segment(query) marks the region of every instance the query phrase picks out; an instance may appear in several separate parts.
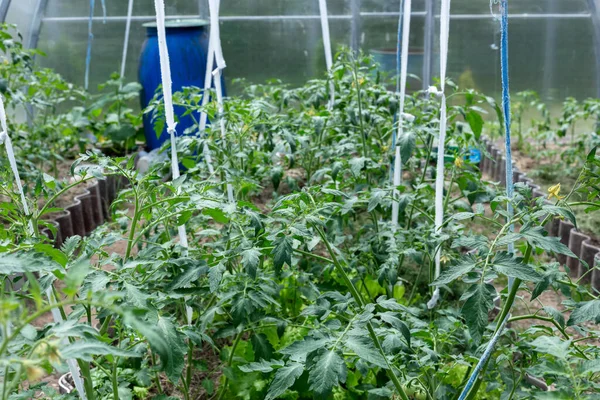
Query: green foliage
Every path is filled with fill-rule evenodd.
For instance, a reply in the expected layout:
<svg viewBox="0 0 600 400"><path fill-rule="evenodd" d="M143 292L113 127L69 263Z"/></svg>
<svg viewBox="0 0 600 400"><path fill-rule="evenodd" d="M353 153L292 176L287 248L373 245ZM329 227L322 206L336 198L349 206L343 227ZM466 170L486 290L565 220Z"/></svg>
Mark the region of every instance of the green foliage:
<svg viewBox="0 0 600 400"><path fill-rule="evenodd" d="M503 332L472 399L544 398L549 392L569 399L597 394L599 349L593 345L600 317L597 294L582 282L574 281L552 257L556 254L574 256L558 239L547 236L544 228L551 217L577 221L570 196L586 194L586 207L597 209L600 163L594 149L586 154L582 172L571 191L550 206L520 185L510 200L467 159L485 132L484 115L500 111L494 100L470 90L461 91L448 81L453 100L448 107L448 147L457 148L446 165L443 225L435 229L433 175L440 99L422 91L408 96L405 106L415 121L402 120L404 133L398 138L403 164L403 182L395 189L390 183L390 163L395 149L389 148L398 100L385 86L369 58L343 50L327 79L314 79L295 89L278 82L248 86L243 96L226 100L222 114L213 100L203 109L200 88L185 88L175 99L189 113L207 112L211 122L204 137L181 137L177 149L187 170L175 182L164 178L170 161L159 161L142 175L134 169L134 158L107 157L89 150L73 164L73 184L41 172L28 190L33 194L30 216L23 213L7 169L0 170L3 186L0 231L0 351L1 399L32 397L32 379L47 371L64 370L67 356L77 360L85 377L87 399L135 398L296 399L457 399L467 376L502 318L493 313L497 301L513 326ZM112 219L85 238L68 238L58 250L39 232L54 202L77 184L114 175L122 184L110 209ZM98 147L126 152L134 145L139 116L126 106L138 90L114 77L102 88L107 91L77 118L79 128L107 139ZM64 323L42 322L41 316L52 310L66 313ZM217 172L211 174L200 155L207 143ZM540 304L549 292L561 292L562 306ZM159 100L144 111L155 113L157 125L164 122ZM439 305L430 311L426 303L436 288L440 291ZM389 223L393 201L400 205L398 225ZM182 247L177 225L186 225L189 247ZM442 274L434 280L435 252L441 252ZM330 81L337 91L334 106L328 107ZM506 278L515 278L514 291L502 288ZM235 203L227 200L226 183L233 187ZM528 107L539 107L534 95L526 95ZM45 297L53 286L58 304ZM558 391L545 392L542 387L554 384ZM510 202L515 212L511 218L506 211ZM225 139L221 137L220 122L226 126ZM61 398L45 389L48 398Z"/></svg>

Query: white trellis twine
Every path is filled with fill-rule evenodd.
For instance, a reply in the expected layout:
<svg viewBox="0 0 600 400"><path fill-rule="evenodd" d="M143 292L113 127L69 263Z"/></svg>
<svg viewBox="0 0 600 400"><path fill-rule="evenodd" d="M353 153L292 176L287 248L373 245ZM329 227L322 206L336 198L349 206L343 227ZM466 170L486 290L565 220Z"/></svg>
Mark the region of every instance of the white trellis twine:
<svg viewBox="0 0 600 400"><path fill-rule="evenodd" d="M401 183L402 171L402 164L400 148L400 142L399 138L403 135L403 122L405 118L404 110L406 89L408 53L410 30L412 0L404 0L403 10L402 33L402 48L400 72L399 97L398 130L398 139L395 144L394 170L393 183L394 188L393 193L394 202L392 204L392 224L395 228L398 224L399 212L399 201L397 200L399 195L398 187Z"/></svg>
<svg viewBox="0 0 600 400"><path fill-rule="evenodd" d="M226 128L224 116L223 94L221 82L222 74L222 70L227 67L223 55L220 36L219 16L220 0L209 0L209 6L211 26L210 33L210 40L212 43L212 48L217 66L212 72L213 80L215 85L215 89L217 97L218 111L221 116L220 121L220 125L222 146L226 147ZM227 186L227 194L229 203L234 204L235 200L232 186L228 181Z"/></svg>
<svg viewBox="0 0 600 400"><path fill-rule="evenodd" d="M155 5L159 51L162 86L166 120L167 126L167 130L170 136L171 146L171 153L172 175L173 180L179 179L180 175L179 164L176 145L176 124L174 116L174 112L172 94L172 87L170 63L166 39L165 14L164 0L155 0ZM188 246L187 235L185 224L177 227L181 246L187 250ZM186 313L188 324L191 324L192 316L192 309L186 305Z"/></svg>
<svg viewBox="0 0 600 400"><path fill-rule="evenodd" d="M127 57L131 25L132 16L133 10L133 6L134 0L129 0L128 5L127 19L126 22L125 33L121 65L121 71L120 76L123 81L125 74Z"/></svg>
<svg viewBox="0 0 600 400"><path fill-rule="evenodd" d="M29 215L30 213L18 170L11 139L8 133L8 129L5 108L2 96L0 94L0 125L2 129L0 133L0 144L4 144L6 149L8 159L21 198L24 214ZM67 363L80 397L81 399L86 400L85 390L79 367L74 359L68 359ZM56 307L51 310L55 324L63 322L62 316L60 312ZM56 303L51 286L46 292L46 296L51 304ZM28 226L29 235L33 235L34 231L31 219Z"/></svg>
<svg viewBox="0 0 600 400"><path fill-rule="evenodd" d="M444 185L444 172L445 142L447 125L446 114L446 97L444 93L445 87L447 59L448 55L448 46L450 15L450 4L451 0L441 0L440 30L440 81L441 91L440 126L438 143L437 162L437 167L435 187L435 227L436 233L440 233L443 222L444 212L443 207ZM441 247L436 250L435 259L435 280L439 277L441 270ZM439 299L439 287L436 287L432 297L427 305L430 310L435 307Z"/></svg>
<svg viewBox="0 0 600 400"><path fill-rule="evenodd" d="M214 64L214 47L213 40L209 39L206 69L203 93L202 102L202 108L200 114L199 131L199 135L203 136L206 128L207 120L207 113L205 112L205 108L209 101L210 97L209 93L212 83L212 72ZM212 176L214 173L214 168L212 164L212 159L207 142L205 140L203 148L203 152L209 172ZM211 32L210 37L212 38L213 34L211 25Z"/></svg>
<svg viewBox="0 0 600 400"><path fill-rule="evenodd" d="M332 54L330 34L328 17L327 4L326 0L319 0L320 17L321 23L325 55L326 65L328 72L331 72L333 64L333 59ZM329 109L333 109L334 102L335 96L335 88L333 80L331 78L330 83L330 94Z"/></svg>

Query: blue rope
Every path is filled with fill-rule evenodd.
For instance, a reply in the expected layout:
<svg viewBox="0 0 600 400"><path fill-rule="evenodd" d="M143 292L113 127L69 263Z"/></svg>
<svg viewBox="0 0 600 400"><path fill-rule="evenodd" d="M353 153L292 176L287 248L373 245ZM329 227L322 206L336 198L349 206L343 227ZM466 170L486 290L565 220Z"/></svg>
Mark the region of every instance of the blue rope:
<svg viewBox="0 0 600 400"><path fill-rule="evenodd" d="M403 22L403 0L400 0L399 5L399 16L397 36L396 57L396 93L400 93L400 85L401 63L401 51ZM398 110L394 117L393 121L392 138L392 145L391 149L394 150L396 145L397 137L397 124L400 120L399 116L399 112L400 104L398 104ZM390 175L390 180L392 179L393 175L395 160L395 150L392 160L391 164Z"/></svg>
<svg viewBox="0 0 600 400"><path fill-rule="evenodd" d="M86 60L86 64L84 84L84 87L87 91L89 87L89 76L91 60L91 56L93 37L92 29L93 23L93 19L95 4L95 0L90 0L90 10L88 26L88 40Z"/></svg>
<svg viewBox="0 0 600 400"><path fill-rule="evenodd" d="M500 4L501 12L501 68L502 90L502 102L504 117L505 139L506 163L506 193L508 198L512 200L514 193L511 142L511 109L510 102L509 79L508 50L508 0L501 0ZM509 202L507 206L507 211L510 219L513 215L513 205ZM508 247L508 253L514 253L514 244L509 242ZM509 292L514 282L514 278L509 277ZM514 226L510 226L510 231L514 231Z"/></svg>
<svg viewBox="0 0 600 400"><path fill-rule="evenodd" d="M508 56L508 0L500 0L501 16L501 68L502 90L502 103L504 115L505 140L506 152L506 190L507 196L510 200L514 195L513 179L510 127L511 123L510 106L509 79ZM488 344L483 354L471 375L458 400L465 400L484 366L491 355L498 340L503 332L505 325L511 314L507 315ZM508 209L509 219L513 214L513 209L512 204L508 203ZM509 254L514 252L514 245L510 244L508 247ZM514 278L509 278L509 291L514 282Z"/></svg>

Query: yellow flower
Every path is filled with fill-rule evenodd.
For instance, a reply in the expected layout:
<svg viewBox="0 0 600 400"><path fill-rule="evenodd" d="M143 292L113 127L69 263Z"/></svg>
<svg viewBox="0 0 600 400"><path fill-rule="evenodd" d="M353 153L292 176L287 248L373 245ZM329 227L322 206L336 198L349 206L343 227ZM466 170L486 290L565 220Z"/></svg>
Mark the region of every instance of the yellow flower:
<svg viewBox="0 0 600 400"><path fill-rule="evenodd" d="M457 168L462 168L464 163L463 159L460 157L455 157L454 163Z"/></svg>
<svg viewBox="0 0 600 400"><path fill-rule="evenodd" d="M555 185L548 188L548 190L549 194L548 199L552 199L550 198L555 197L559 200L563 199L566 196L560 196L561 184L559 183Z"/></svg>
<svg viewBox="0 0 600 400"><path fill-rule="evenodd" d="M359 85L363 85L365 81L365 80L364 78L360 78L359 81Z"/></svg>
<svg viewBox="0 0 600 400"><path fill-rule="evenodd" d="M43 369L38 366L34 365L26 365L26 373L29 383L33 383L38 381L43 377L45 373Z"/></svg>
<svg viewBox="0 0 600 400"><path fill-rule="evenodd" d="M448 256L444 255L442 257L441 255L440 261L445 264L449 262L450 260L450 258Z"/></svg>
<svg viewBox="0 0 600 400"><path fill-rule="evenodd" d="M316 113L314 109L315 108L312 108L306 113L310 116L314 116Z"/></svg>

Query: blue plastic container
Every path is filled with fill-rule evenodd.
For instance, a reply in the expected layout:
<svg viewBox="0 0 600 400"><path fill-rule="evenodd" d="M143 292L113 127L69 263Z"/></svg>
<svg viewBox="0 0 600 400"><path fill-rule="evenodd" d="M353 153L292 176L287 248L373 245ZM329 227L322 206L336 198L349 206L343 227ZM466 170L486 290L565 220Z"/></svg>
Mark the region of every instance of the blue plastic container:
<svg viewBox="0 0 600 400"><path fill-rule="evenodd" d="M208 28L208 21L196 19L176 20L166 21L166 37L170 60L171 74L174 93L187 86L203 87L205 77L209 39ZM160 61L156 23L148 23L143 25L147 30L147 38L143 45L139 68L139 80L142 86L141 97L140 95L142 109L146 108L155 95L156 90L161 84ZM144 128L147 145L149 150L159 148L169 137L165 126L162 132L154 132L153 114L144 114ZM186 110L180 106L175 106L174 111L178 121L176 129L178 136L182 136L185 130L195 125L194 119L191 115L183 116ZM225 89L223 78L222 84Z"/></svg>

